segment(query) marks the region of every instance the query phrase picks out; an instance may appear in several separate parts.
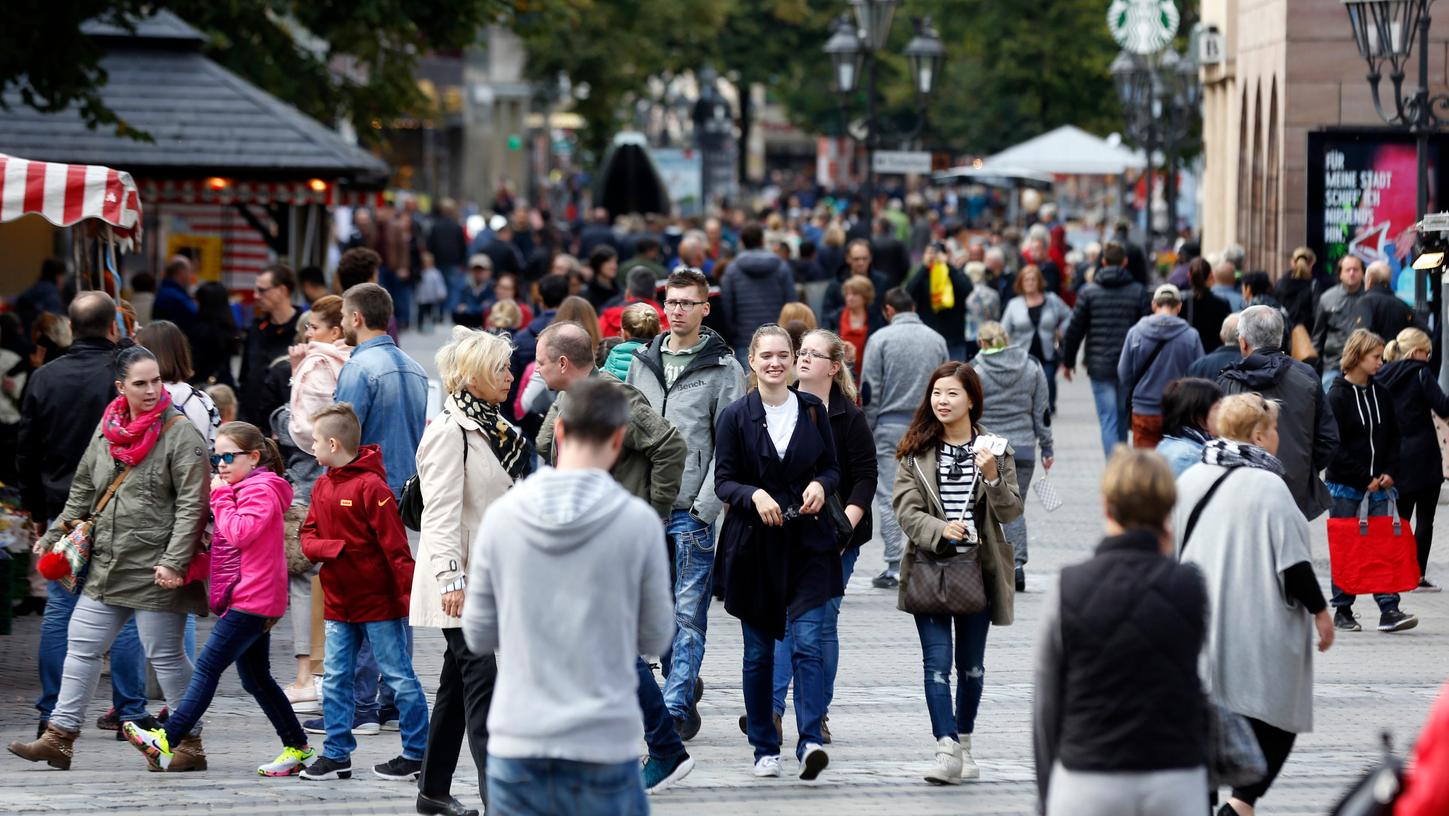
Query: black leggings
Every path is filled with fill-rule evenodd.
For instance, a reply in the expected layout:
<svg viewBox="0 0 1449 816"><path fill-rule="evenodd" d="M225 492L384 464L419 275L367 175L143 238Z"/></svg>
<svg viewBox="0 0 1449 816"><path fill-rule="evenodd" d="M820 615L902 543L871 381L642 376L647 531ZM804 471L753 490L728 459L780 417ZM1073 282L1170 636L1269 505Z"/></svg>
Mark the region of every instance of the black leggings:
<svg viewBox="0 0 1449 816"><path fill-rule="evenodd" d="M1232 797L1252 806L1263 796L1274 781L1288 758L1296 738L1296 734L1276 728L1262 721L1249 717L1247 719L1259 743L1267 764L1267 775L1255 785L1232 789Z"/></svg>
<svg viewBox="0 0 1449 816"><path fill-rule="evenodd" d="M1417 548L1418 563L1421 571L1421 575L1425 573L1433 539L1433 527L1441 487L1437 485L1431 489L1415 492L1400 492L1398 502L1399 516L1405 520L1414 519L1413 525Z"/></svg>

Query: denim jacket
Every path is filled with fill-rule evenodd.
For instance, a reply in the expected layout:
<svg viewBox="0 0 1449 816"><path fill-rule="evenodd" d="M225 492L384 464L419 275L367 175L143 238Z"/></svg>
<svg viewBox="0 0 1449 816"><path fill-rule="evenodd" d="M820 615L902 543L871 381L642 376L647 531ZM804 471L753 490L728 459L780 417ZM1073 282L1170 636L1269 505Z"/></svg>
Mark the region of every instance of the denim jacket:
<svg viewBox="0 0 1449 816"><path fill-rule="evenodd" d="M403 485L416 471L415 456L425 427L428 386L427 375L419 364L399 349L391 337L384 335L359 344L338 375L334 400L351 404L361 423L361 443L380 445L388 485L396 497L400 497Z"/></svg>

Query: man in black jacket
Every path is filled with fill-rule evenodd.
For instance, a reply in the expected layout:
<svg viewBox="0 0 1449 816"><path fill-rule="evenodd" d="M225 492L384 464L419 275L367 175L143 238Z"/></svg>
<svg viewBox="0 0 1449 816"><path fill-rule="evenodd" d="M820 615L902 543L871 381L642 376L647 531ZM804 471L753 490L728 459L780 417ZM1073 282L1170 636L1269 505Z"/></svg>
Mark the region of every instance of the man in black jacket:
<svg viewBox="0 0 1449 816"><path fill-rule="evenodd" d="M946 245L935 241L924 251L921 265L906 284L906 291L918 305L918 311L923 323L935 330L946 340L949 358L953 360L965 361L967 352L965 337L966 301L972 290L972 283L961 269L947 266L953 302L949 308L936 308L931 297L931 267L938 259L945 261Z"/></svg>
<svg viewBox="0 0 1449 816"><path fill-rule="evenodd" d="M1392 272L1385 261L1376 261L1370 264L1366 272L1366 290L1354 308L1352 323L1353 328L1364 328L1378 335L1386 341L1395 339L1400 331L1406 328L1423 328L1417 324L1412 307L1397 297L1391 288Z"/></svg>
<svg viewBox="0 0 1449 816"><path fill-rule="evenodd" d="M887 289L901 284L910 270L910 256L903 242L897 238L895 226L889 218L881 217L875 221L875 233L871 240L872 255L879 270L885 277L886 284L884 288L877 288L882 293Z"/></svg>
<svg viewBox="0 0 1449 816"><path fill-rule="evenodd" d="M1064 337L1063 375L1070 381L1076 364L1078 350L1085 340L1085 361L1098 414L1104 454L1109 457L1116 444L1126 443L1130 424L1126 390L1117 379L1117 367L1128 331L1144 316L1150 312L1150 296L1144 286L1136 281L1125 266L1126 252L1121 244L1109 243L1102 252L1103 266L1081 293Z"/></svg>
<svg viewBox="0 0 1449 816"><path fill-rule="evenodd" d="M293 294L297 288L295 272L289 267L281 263L271 265L257 276L254 301L256 316L246 334L241 370L240 387L238 395L240 419L264 429L270 428L270 414L279 406L288 403L289 392L278 394L275 387L268 387L267 378L274 362L287 356L288 350L296 341L296 328L300 313L293 304Z"/></svg>

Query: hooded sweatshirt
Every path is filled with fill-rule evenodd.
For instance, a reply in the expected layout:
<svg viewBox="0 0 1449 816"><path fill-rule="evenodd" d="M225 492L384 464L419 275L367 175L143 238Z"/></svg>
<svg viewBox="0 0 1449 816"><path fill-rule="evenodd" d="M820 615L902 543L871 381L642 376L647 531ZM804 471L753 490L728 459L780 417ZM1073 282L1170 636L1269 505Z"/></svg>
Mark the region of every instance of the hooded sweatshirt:
<svg viewBox="0 0 1449 816"><path fill-rule="evenodd" d="M475 654L503 653L488 722L490 755L513 758L547 758L596 763L620 763L637 759L643 732L637 700L636 656L667 651L675 629L663 525L648 504L632 496L603 470L558 470L545 466L499 499L486 514L473 543L462 626L467 645Z"/></svg>
<svg viewBox="0 0 1449 816"><path fill-rule="evenodd" d="M794 277L788 265L775 254L761 250L747 250L739 255L729 266L721 282L721 301L725 321L731 334L729 340L737 349L748 344L755 329L764 324L775 321L784 305L797 299Z"/></svg>
<svg viewBox="0 0 1449 816"><path fill-rule="evenodd" d="M213 595L221 596L222 584L231 584L230 597L211 607L219 614L230 608L264 617L279 617L286 612L288 601L288 574L284 542L284 512L292 501L293 489L285 479L265 467L258 467L236 484L212 488L210 504L214 520L214 531L211 548L211 577Z"/></svg>
<svg viewBox="0 0 1449 816"><path fill-rule="evenodd" d="M1147 416L1162 415L1161 394L1169 383L1184 376L1191 365L1203 355L1202 344L1196 330L1182 318L1166 314L1155 314L1141 319L1128 333L1124 342L1117 366L1118 382L1125 388L1135 387L1132 391L1132 403L1129 407L1132 413ZM1160 346L1161 350L1149 364L1149 359Z"/></svg>
<svg viewBox="0 0 1449 816"><path fill-rule="evenodd" d="M1327 396L1338 426L1340 441L1324 476L1328 482L1350 487L1357 491L1365 490L1372 479L1382 474L1388 474L1397 480L1399 473L1400 449L1400 432L1392 395L1384 386L1372 382L1366 387L1358 386L1341 377L1333 381Z"/></svg>
<svg viewBox="0 0 1449 816"><path fill-rule="evenodd" d="M981 381L984 399L980 424L992 433L1006 436L1018 460L1033 460L1039 440L1043 456L1053 456L1053 437L1046 418L1049 401L1048 383L1041 365L1029 355L1026 348L1009 346L997 351L983 352L971 361Z"/></svg>
<svg viewBox="0 0 1449 816"><path fill-rule="evenodd" d="M289 407L289 431L294 443L299 450L310 452L313 444L311 415L332 404L339 373L351 354L351 348L343 344L312 341L307 344L306 356L292 374Z"/></svg>

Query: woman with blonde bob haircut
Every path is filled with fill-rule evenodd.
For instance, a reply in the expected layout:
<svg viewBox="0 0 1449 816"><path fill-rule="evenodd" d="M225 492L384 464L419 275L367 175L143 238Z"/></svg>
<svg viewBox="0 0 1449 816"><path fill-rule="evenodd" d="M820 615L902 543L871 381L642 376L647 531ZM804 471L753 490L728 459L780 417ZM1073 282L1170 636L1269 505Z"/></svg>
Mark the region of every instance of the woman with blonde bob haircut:
<svg viewBox="0 0 1449 816"><path fill-rule="evenodd" d="M1105 534L1091 560L1062 569L1058 587L1045 601L1036 658L1034 708L1037 782L1044 813L1104 816L1126 813L1160 816L1199 812L1208 792L1206 740L1207 708L1196 666L1207 635L1207 593L1199 570L1177 562L1168 523L1177 496L1171 469L1159 454L1119 446L1108 464L1102 483Z"/></svg>
<svg viewBox="0 0 1449 816"><path fill-rule="evenodd" d="M519 430L500 415L499 405L506 401L513 379L509 364L513 349L507 338L455 325L451 341L436 353L437 369L446 395L441 413L426 428L417 451L417 474L424 504L411 598L410 619L411 626L442 629L446 647L428 742L419 779L419 808L433 808L427 812L461 812L462 807L449 790L465 731L480 780L486 779L487 716L497 672L495 655L469 652L463 637L461 619L471 543L487 508L528 472L533 453ZM486 786L480 784L480 794L486 804Z"/></svg>
<svg viewBox="0 0 1449 816"><path fill-rule="evenodd" d="M1206 581L1209 617L1203 681L1213 702L1247 719L1267 761L1267 775L1255 784L1235 788L1217 816L1252 816L1256 802L1268 790L1289 755L1297 735L1313 730L1313 641L1316 628L1318 651L1326 651L1334 642L1335 628L1312 567L1308 522L1291 497L1278 456L1278 405L1253 392L1229 396L1220 401L1216 420L1219 436L1204 446L1202 462L1185 471L1178 482L1179 497L1172 525L1181 562L1197 566Z"/></svg>
<svg viewBox="0 0 1449 816"><path fill-rule="evenodd" d="M1440 587L1425 576L1433 539L1433 530L1439 495L1443 481L1443 463L1433 417L1449 418L1449 398L1439 387L1436 375L1428 363L1433 346L1428 335L1420 329L1407 328L1387 343L1384 353L1385 364L1374 377L1375 383L1387 389L1392 399L1394 414L1398 422L1400 444L1399 471L1396 479L1399 515L1406 520L1413 519L1421 577L1418 592L1438 592Z"/></svg>

